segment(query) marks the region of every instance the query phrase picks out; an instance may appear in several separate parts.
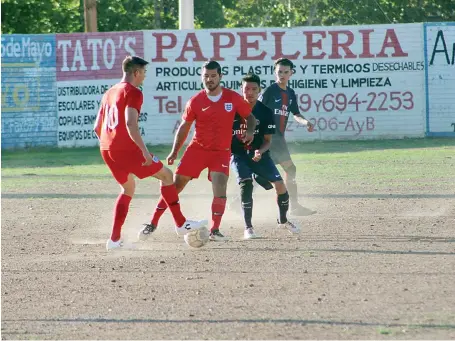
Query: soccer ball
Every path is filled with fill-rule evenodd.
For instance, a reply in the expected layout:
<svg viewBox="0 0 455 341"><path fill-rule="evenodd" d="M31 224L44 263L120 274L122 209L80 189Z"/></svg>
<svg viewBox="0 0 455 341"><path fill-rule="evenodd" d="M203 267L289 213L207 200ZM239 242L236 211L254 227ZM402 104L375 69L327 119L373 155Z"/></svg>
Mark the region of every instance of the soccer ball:
<svg viewBox="0 0 455 341"><path fill-rule="evenodd" d="M194 248L199 248L206 244L209 240L209 236L210 234L207 228L205 227L200 228L202 229L195 230L190 232L185 235L184 234L184 239L187 245Z"/></svg>

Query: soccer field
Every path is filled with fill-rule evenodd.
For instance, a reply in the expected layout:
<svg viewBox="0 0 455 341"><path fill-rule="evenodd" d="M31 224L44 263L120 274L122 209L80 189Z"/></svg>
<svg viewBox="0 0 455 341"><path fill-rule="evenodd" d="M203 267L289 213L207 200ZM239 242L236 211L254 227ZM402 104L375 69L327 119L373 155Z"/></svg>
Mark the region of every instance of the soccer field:
<svg viewBox="0 0 455 341"><path fill-rule="evenodd" d="M275 229L276 206L274 193L258 188L255 192L253 224L261 239L244 241L242 218L231 211L224 215L221 230L234 239L225 243L209 243L201 249L189 249L173 230L170 215L166 213L159 228L150 240L125 250L106 252L104 244L110 233L113 206L119 190L95 148L2 151L2 339L455 339L455 139L410 139L381 141L344 141L292 144L291 149L298 171L299 192L303 205L318 211L314 216L293 218L303 229L299 237ZM139 181L123 231L126 238L133 242L142 223L148 222L159 196L159 182L150 179ZM190 183L181 196L182 210L191 218L210 219L211 187L204 173L200 179ZM171 147L160 146L149 148L164 159ZM239 192L232 175L227 193L230 198Z"/></svg>

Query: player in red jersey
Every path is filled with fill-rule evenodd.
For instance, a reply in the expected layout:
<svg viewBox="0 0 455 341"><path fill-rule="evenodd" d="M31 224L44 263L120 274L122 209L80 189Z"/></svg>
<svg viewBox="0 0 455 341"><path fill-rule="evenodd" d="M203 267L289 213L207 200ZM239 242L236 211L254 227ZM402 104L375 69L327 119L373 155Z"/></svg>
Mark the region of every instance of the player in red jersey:
<svg viewBox="0 0 455 341"><path fill-rule="evenodd" d="M172 150L167 159L168 164L172 165L185 141L192 125L195 121L195 132L191 142L187 148L176 171L175 182L178 192L182 191L191 179L198 178L202 170L208 168L213 190L211 234L210 239L216 241L220 241L228 239L219 230L222 217L226 204L226 192L229 173L230 152L232 133L232 126L236 112L247 121L247 128L243 138L243 142L250 143L253 139L253 135L256 124L256 120L251 113L251 107L237 92L221 87L220 82L222 77L220 64L215 61L209 61L202 66L202 79L205 89L199 92L188 101L182 117L182 122L176 134ZM167 207L165 201L161 198L152 217L151 225L156 228L159 219Z"/></svg>
<svg viewBox="0 0 455 341"><path fill-rule="evenodd" d="M124 59L122 66L123 70L123 80L111 88L104 94L96 120L94 130L100 141L100 148L102 157L115 179L121 185L121 192L117 199L114 211L114 221L111 236L106 244L107 250L114 249L122 246L121 229L128 213L129 205L135 191L135 184L134 175L141 179L152 176L161 181L161 194L171 211L175 222L177 234L183 235L194 229L207 225L207 221L192 221L185 218L180 209L179 198L174 184L172 171L164 166L158 158L149 152L140 134L138 123L139 115L143 101L143 93L137 88L142 84L145 77L147 61L135 56L129 56Z"/></svg>

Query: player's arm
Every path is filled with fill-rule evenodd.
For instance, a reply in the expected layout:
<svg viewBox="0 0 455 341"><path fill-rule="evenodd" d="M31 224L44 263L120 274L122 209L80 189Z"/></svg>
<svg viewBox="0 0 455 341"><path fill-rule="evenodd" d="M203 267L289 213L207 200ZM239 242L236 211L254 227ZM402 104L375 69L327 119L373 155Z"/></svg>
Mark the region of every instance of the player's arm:
<svg viewBox="0 0 455 341"><path fill-rule="evenodd" d="M103 108L103 104L101 104L101 105L96 118L93 129L98 139L100 140L101 135L102 123Z"/></svg>
<svg viewBox="0 0 455 341"><path fill-rule="evenodd" d="M255 117L251 112L250 114L246 119L247 127L246 132L247 130L247 134L249 134L253 135L257 124L257 121Z"/></svg>
<svg viewBox="0 0 455 341"><path fill-rule="evenodd" d="M264 140L262 144L259 149L255 150L255 154L252 160L257 162L261 159L263 154L269 150L271 144L272 138L272 134L268 134L263 136Z"/></svg>
<svg viewBox="0 0 455 341"><path fill-rule="evenodd" d="M270 147L272 139L273 134L266 134L265 136L264 134L264 139L263 143L259 149L259 151L261 155L268 151Z"/></svg>
<svg viewBox="0 0 455 341"><path fill-rule="evenodd" d="M253 141L255 128L256 128L257 121L255 117L251 112L251 107L241 96L237 94L236 101L236 110L239 115L246 120L247 128L242 138L243 143L249 144Z"/></svg>
<svg viewBox="0 0 455 341"><path fill-rule="evenodd" d="M193 122L185 121L187 120L182 120L182 121L178 128L175 136L173 145L171 153L168 158L168 164L172 165L174 161L177 157L178 153L182 147L186 140L191 128Z"/></svg>
<svg viewBox="0 0 455 341"><path fill-rule="evenodd" d="M293 93L292 98L292 104L290 110L293 114L295 120L300 124L307 127L310 132L313 128L313 124L306 118L301 114L297 103L297 99L295 93Z"/></svg>
<svg viewBox="0 0 455 341"><path fill-rule="evenodd" d="M182 116L182 120L178 128L175 136L173 145L172 150L168 157L167 156L167 161L168 165L172 165L177 157L180 150L185 142L190 130L194 120L196 119L196 114L191 105L193 100L187 102L184 112Z"/></svg>
<svg viewBox="0 0 455 341"><path fill-rule="evenodd" d="M150 155L147 147L143 141L140 131L138 122L139 114L138 110L135 108L127 106L125 110L126 120L126 125L128 133L131 139L132 139L142 152L147 161L146 155Z"/></svg>

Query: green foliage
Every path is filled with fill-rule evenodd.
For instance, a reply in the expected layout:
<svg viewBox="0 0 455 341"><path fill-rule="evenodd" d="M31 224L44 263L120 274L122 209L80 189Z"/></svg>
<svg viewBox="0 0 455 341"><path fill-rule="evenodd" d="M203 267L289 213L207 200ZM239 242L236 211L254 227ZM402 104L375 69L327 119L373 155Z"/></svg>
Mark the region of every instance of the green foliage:
<svg viewBox="0 0 455 341"><path fill-rule="evenodd" d="M452 0L362 0L356 1L344 0L195 0L195 28L250 27L277 27L298 26L373 24L441 21L455 21L455 7ZM2 0L2 33L55 33L80 32L84 30L83 0ZM98 31L117 31L151 29L178 29L178 0L97 0Z"/></svg>

